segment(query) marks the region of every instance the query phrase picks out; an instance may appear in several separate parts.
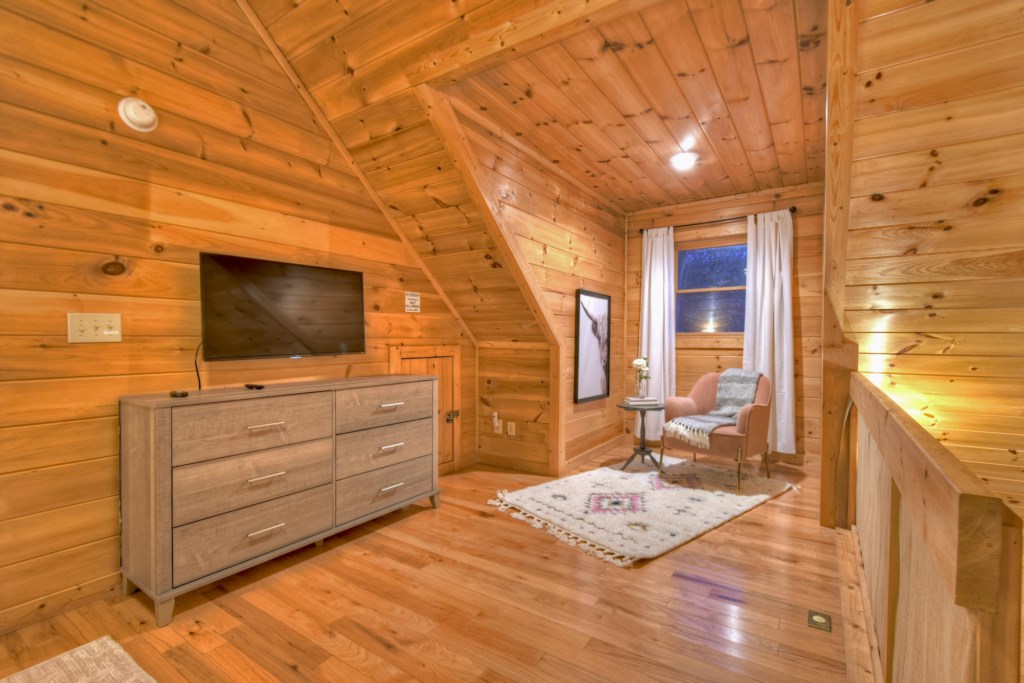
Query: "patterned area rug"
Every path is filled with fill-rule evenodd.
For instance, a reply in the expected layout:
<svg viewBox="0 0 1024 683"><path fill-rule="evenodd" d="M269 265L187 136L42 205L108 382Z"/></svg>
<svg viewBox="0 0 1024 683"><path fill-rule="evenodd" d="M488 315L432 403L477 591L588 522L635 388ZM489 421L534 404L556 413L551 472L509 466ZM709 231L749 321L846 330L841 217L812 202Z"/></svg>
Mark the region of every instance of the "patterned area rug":
<svg viewBox="0 0 1024 683"><path fill-rule="evenodd" d="M604 467L513 492L501 491L489 503L549 533L559 539L620 567L627 567L639 560L654 558L730 520L792 487L787 482L743 474L740 496L735 493L735 470L666 458L664 479L659 478L655 467L635 464L625 471Z"/></svg>
<svg viewBox="0 0 1024 683"><path fill-rule="evenodd" d="M155 683L155 680L139 667L117 642L107 635L99 639L69 651L0 680L0 683Z"/></svg>

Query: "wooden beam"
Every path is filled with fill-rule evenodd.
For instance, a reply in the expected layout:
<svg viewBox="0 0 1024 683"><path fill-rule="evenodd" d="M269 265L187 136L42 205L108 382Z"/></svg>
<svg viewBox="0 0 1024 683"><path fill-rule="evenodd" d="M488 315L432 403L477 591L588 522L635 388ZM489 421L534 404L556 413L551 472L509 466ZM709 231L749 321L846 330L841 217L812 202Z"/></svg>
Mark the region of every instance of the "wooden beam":
<svg viewBox="0 0 1024 683"><path fill-rule="evenodd" d="M853 155L853 108L855 92L858 20L860 8L856 0L831 0L828 21L828 62L826 118L826 150L825 207L823 233L824 283L822 348L823 352L821 450L822 479L819 518L823 526L850 527L849 443L843 439L843 428L849 405L850 372L856 369L857 360L856 345L845 337L843 323L847 238L850 210L850 173Z"/></svg>
<svg viewBox="0 0 1024 683"><path fill-rule="evenodd" d="M742 218L746 215L788 208L793 200L805 197L821 196L825 189L824 183L819 181L799 185L758 191L725 197L715 198L632 212L628 214L629 224L628 234L635 233L642 229L669 226L680 220L690 223L707 222L733 218Z"/></svg>
<svg viewBox="0 0 1024 683"><path fill-rule="evenodd" d="M312 96L250 4L249 0L236 0L240 8L277 61L281 68L311 111L319 127L332 142L354 174L360 181L368 194L405 247L409 260L419 267L460 327L462 332L475 346L479 343L468 326L430 271L425 266L420 256L411 245L384 202L358 165L318 103Z"/></svg>
<svg viewBox="0 0 1024 683"><path fill-rule="evenodd" d="M896 486L901 493L901 505L907 508L916 528L915 536L926 539L937 566L958 605L991 613L998 613L1003 549L1003 502L960 461L899 407L893 400L858 373L852 376L851 394L861 416L877 442Z"/></svg>
<svg viewBox="0 0 1024 683"><path fill-rule="evenodd" d="M481 188L479 179L483 173L465 135L449 98L427 85L419 85L415 91L425 110L429 120L441 138L459 170L471 197L480 210L483 222L501 258L505 263L512 264L511 273L525 300L538 322L550 349L549 372L550 410L550 424L556 427L549 431L549 473L558 475L565 469L564 429L558 428L561 405L560 380L561 360L564 356L555 322L544 302L543 293L531 274L530 264L518 247L515 234L506 234L495 215L501 209L490 204Z"/></svg>

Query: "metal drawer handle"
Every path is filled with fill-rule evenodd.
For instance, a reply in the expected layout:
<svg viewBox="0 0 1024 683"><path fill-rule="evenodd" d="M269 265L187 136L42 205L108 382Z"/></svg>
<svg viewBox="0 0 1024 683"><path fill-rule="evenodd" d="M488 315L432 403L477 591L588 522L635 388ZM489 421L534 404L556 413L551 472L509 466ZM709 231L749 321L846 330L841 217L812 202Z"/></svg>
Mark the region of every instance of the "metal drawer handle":
<svg viewBox="0 0 1024 683"><path fill-rule="evenodd" d="M378 451L383 451L396 450L404 446L406 444L403 442L399 442L393 444L380 446Z"/></svg>
<svg viewBox="0 0 1024 683"><path fill-rule="evenodd" d="M281 476L285 475L287 471L278 472L246 480L248 484L250 484L262 481Z"/></svg>
<svg viewBox="0 0 1024 683"><path fill-rule="evenodd" d="M405 401L400 401L402 402L382 403L379 406L379 408L396 408L405 405Z"/></svg>
<svg viewBox="0 0 1024 683"><path fill-rule="evenodd" d="M247 538L251 538L255 536L269 532L283 527L287 524L283 522L273 526L254 532L247 534Z"/></svg>
<svg viewBox="0 0 1024 683"><path fill-rule="evenodd" d="M401 483L394 484L380 489L380 493L384 493L398 488L404 485L404 482L399 482Z"/></svg>
<svg viewBox="0 0 1024 683"><path fill-rule="evenodd" d="M277 422L267 423L263 424L247 426L247 430L254 430L265 429L273 427L282 426L287 423L284 421L279 421Z"/></svg>

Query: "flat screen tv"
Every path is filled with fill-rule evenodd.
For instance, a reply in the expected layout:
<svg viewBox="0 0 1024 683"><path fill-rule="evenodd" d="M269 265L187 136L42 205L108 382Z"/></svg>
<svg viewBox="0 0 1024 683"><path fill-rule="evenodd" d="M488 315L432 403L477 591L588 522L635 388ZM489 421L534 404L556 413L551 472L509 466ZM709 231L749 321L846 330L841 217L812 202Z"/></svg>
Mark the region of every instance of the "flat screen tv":
<svg viewBox="0 0 1024 683"><path fill-rule="evenodd" d="M363 293L363 274L359 272L208 253L200 253L202 335L205 360L218 360L365 353Z"/></svg>

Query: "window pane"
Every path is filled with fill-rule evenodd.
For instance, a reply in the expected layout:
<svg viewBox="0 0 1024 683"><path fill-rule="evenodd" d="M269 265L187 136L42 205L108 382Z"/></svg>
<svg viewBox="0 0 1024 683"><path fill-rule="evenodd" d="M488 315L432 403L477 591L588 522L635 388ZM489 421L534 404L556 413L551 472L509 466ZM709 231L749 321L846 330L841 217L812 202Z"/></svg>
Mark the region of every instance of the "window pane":
<svg viewBox="0 0 1024 683"><path fill-rule="evenodd" d="M676 332L681 333L708 332L720 333L727 332L742 332L744 328L745 304L745 290L732 290L726 291L676 294Z"/></svg>
<svg viewBox="0 0 1024 683"><path fill-rule="evenodd" d="M742 286L746 284L746 245L731 246L678 251L678 290L736 286Z"/></svg>

